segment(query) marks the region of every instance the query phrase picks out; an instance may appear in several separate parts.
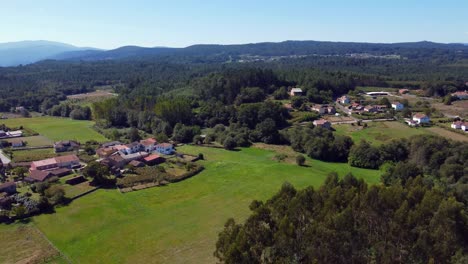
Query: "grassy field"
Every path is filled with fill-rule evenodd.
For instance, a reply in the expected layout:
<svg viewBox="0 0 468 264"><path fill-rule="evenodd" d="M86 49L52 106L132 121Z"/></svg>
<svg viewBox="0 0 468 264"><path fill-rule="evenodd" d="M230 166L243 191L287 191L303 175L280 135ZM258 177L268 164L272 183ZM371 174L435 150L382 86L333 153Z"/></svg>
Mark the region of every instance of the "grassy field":
<svg viewBox="0 0 468 264"><path fill-rule="evenodd" d="M284 182L288 181L298 188L303 188L310 185L319 186L330 172L335 171L342 176L349 172L371 183L378 183L380 171L353 168L346 164L328 163L307 159L307 167L300 167L294 164L282 163L273 160L276 152L264 149L252 148L235 151L189 146L185 146L178 149L189 154L203 153L206 160L200 162L207 168L198 175L184 181L166 186L122 194L115 190L100 190L72 202L69 206L58 208L55 214L37 216L33 220L36 226L65 254L77 263L214 263L213 254L218 233L229 216L242 221L249 214L248 206L253 199L265 200L278 190Z"/></svg>
<svg viewBox="0 0 468 264"><path fill-rule="evenodd" d="M426 128L430 131L440 136L448 138L453 140L462 141L468 142L468 133L465 133L465 135L460 134L443 128L434 126L435 127Z"/></svg>
<svg viewBox="0 0 468 264"><path fill-rule="evenodd" d="M0 123L3 123L8 126L15 127L23 126L29 128L54 141L63 140L76 140L83 142L93 139L102 142L107 140L104 136L95 131L92 127L94 123L91 121L86 121L72 120L67 118L45 117L37 117L35 118L21 118L1 120Z"/></svg>
<svg viewBox="0 0 468 264"><path fill-rule="evenodd" d="M367 141L377 145L390 141L393 139L403 138L407 138L416 135L427 134L431 134L433 133L424 128L412 128L402 123L398 122L369 122L367 128L363 128L362 126L353 126L349 124L334 125L333 127L338 135L347 135L351 137L354 142L358 142L364 139Z"/></svg>
<svg viewBox="0 0 468 264"><path fill-rule="evenodd" d="M49 146L53 145L54 142L47 138L43 136L31 136L29 137L22 137L21 140L24 140L22 141L27 142L27 147L47 146ZM17 139L9 139L5 140L10 142Z"/></svg>
<svg viewBox="0 0 468 264"><path fill-rule="evenodd" d="M27 162L45 159L50 158L57 156L55 153L53 148L49 148L47 149L40 149L22 150L14 151L13 154L13 161L16 162Z"/></svg>
<svg viewBox="0 0 468 264"><path fill-rule="evenodd" d="M0 224L0 263L58 263L67 263L51 245L47 241L39 232L36 228L30 225L21 224L9 225Z"/></svg>

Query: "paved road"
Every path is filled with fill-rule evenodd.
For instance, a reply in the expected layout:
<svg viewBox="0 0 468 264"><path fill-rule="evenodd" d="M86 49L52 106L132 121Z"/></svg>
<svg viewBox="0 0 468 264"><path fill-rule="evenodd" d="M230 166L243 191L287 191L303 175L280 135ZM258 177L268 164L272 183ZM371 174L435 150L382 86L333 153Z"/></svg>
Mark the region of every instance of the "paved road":
<svg viewBox="0 0 468 264"><path fill-rule="evenodd" d="M5 155L0 149L0 158L3 164L9 164L11 162L10 157L9 159L7 155Z"/></svg>

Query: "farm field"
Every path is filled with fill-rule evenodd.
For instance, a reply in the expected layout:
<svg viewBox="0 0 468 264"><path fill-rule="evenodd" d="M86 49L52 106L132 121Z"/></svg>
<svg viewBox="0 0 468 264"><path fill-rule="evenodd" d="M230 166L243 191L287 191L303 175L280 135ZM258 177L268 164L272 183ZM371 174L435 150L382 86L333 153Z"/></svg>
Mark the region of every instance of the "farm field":
<svg viewBox="0 0 468 264"><path fill-rule="evenodd" d="M55 153L53 148L48 148L46 149L41 149L21 150L13 151L13 158L12 160L16 162L27 162L45 159L50 158L57 156Z"/></svg>
<svg viewBox="0 0 468 264"><path fill-rule="evenodd" d="M24 140L22 141L27 142L27 147L49 146L52 146L54 142L51 140L43 136L39 136L41 135L38 136L22 137L21 140ZM16 139L7 139L6 141L10 142Z"/></svg>
<svg viewBox="0 0 468 264"><path fill-rule="evenodd" d="M214 263L213 253L218 233L228 218L233 217L242 221L249 213L248 207L253 199L265 200L278 190L284 182L291 182L297 189L311 185L318 187L330 172L337 171L341 177L350 172L372 184L379 183L380 171L352 168L348 164L330 163L307 159L307 168L284 162L278 162L273 159L278 152L266 149L250 148L237 151L190 146L183 146L178 151L190 154L204 153L206 161L199 161L207 168L197 176L175 184L123 194L114 189L106 190L102 189L72 202L69 206L57 208L55 214L37 216L33 220L34 224L68 257L75 263Z"/></svg>
<svg viewBox="0 0 468 264"><path fill-rule="evenodd" d="M36 228L31 225L23 224L8 225L2 224L0 226L0 251L0 263L68 263L60 255L58 251L54 249L40 233Z"/></svg>
<svg viewBox="0 0 468 264"><path fill-rule="evenodd" d="M458 141L463 141L468 142L468 132L467 135L458 134L458 133L450 131L450 130L439 127L434 126L426 129L440 136L450 139Z"/></svg>
<svg viewBox="0 0 468 264"><path fill-rule="evenodd" d="M83 142L93 139L102 142L107 140L104 136L95 131L92 127L94 123L91 121L72 120L67 118L47 117L36 117L34 118L21 118L1 120L0 122L8 126L15 127L23 126L31 129L53 141L66 140L76 140Z"/></svg>
<svg viewBox="0 0 468 264"><path fill-rule="evenodd" d="M412 128L402 123L398 122L367 122L368 127L364 128L360 126L347 124L333 125L333 127L336 131L337 134L350 136L354 142L358 142L362 140L365 140L374 144L379 145L392 140L392 139L407 138L415 135L428 134L432 134L431 131L424 128Z"/></svg>

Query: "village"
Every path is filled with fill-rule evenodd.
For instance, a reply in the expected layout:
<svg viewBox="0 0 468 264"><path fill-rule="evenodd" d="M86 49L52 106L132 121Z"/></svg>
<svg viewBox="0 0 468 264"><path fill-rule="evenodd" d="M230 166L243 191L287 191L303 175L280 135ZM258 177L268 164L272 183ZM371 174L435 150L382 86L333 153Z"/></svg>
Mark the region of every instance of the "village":
<svg viewBox="0 0 468 264"><path fill-rule="evenodd" d="M53 144L54 157L28 162L14 162L0 148L0 175L3 183L0 183L0 217L5 221L23 217L26 212L30 215L38 214L56 205L65 204L103 187L108 187L110 183L123 193L159 186L163 186L192 176L203 170L203 166L195 163L198 159L203 159L203 155L195 156L177 153L173 142L159 142L153 138L147 138L125 144L118 141L105 142L100 144L96 142L87 142L83 144L75 140L64 140L58 141ZM19 136L7 142L8 146L3 147L28 151L27 143ZM35 151L36 147L31 147L29 151ZM96 147L90 151L90 146ZM97 177L104 177L104 181ZM16 135L22 133L15 131Z"/></svg>
<svg viewBox="0 0 468 264"><path fill-rule="evenodd" d="M334 103L322 104L318 104L310 103L306 100L299 106L294 107L292 101L296 98L303 98L305 95L302 89L297 87L289 89L289 94L291 98L291 102L284 103L284 107L294 115L302 115L307 116L307 112L316 113L317 117L312 122L314 126L330 129L336 124L360 124L369 122L390 121L399 121L411 127L429 127L435 125L439 125L444 128L464 132L468 132L468 121L463 121L463 117L446 114L442 113L431 107L430 102L431 98L427 98L417 101L415 99L422 98L416 95L418 91L406 89L399 89L394 92L379 91L363 92L363 91L350 95L343 95L337 98ZM459 91L451 94L453 100L463 100L468 99L468 91ZM431 118L431 114L433 114L438 123L449 123L450 125L443 125L437 124ZM302 118L302 124L306 123L312 118Z"/></svg>

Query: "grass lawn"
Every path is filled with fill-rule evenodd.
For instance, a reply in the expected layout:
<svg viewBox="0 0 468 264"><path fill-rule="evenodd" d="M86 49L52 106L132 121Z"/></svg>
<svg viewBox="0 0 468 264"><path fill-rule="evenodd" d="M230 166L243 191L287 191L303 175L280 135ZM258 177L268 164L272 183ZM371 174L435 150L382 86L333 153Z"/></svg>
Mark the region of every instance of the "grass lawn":
<svg viewBox="0 0 468 264"><path fill-rule="evenodd" d="M265 200L277 192L283 183L287 181L300 189L310 185L318 187L329 172L336 171L342 176L349 172L372 183L378 183L380 171L352 168L348 164L328 163L307 159L307 167L273 161L276 152L257 148L250 148L237 151L189 146L183 146L178 151L190 154L203 153L206 161L200 161L206 168L203 172L187 180L164 187L153 188L122 194L115 190L100 190L72 202L69 206L58 208L55 214L43 215L34 218L33 222L61 251L77 263L214 263L213 253L218 233L230 216L242 221L249 213L248 206L253 199Z"/></svg>
<svg viewBox="0 0 468 264"><path fill-rule="evenodd" d="M0 224L0 249L0 263L67 263L39 232L36 228L31 225L21 224L10 225Z"/></svg>
<svg viewBox="0 0 468 264"><path fill-rule="evenodd" d="M46 117L36 117L34 118L21 118L1 120L0 123L3 123L8 126L13 127L17 127L21 126L29 128L54 141L65 140L77 140L84 143L86 141L94 139L99 142L103 142L107 140L104 136L95 131L92 127L95 122L89 121L72 120L68 118Z"/></svg>
<svg viewBox="0 0 468 264"><path fill-rule="evenodd" d="M39 149L23 150L13 151L13 161L16 162L27 162L45 159L50 158L57 156L57 154L55 153L53 148L48 148L46 149Z"/></svg>
<svg viewBox="0 0 468 264"><path fill-rule="evenodd" d="M364 128L360 126L347 124L333 125L333 127L336 131L337 134L350 136L354 142L358 142L364 139L365 140L374 144L379 145L391 141L392 139L407 138L415 135L428 134L432 134L432 132L424 128L412 128L402 123L398 122L367 122L368 127Z"/></svg>
<svg viewBox="0 0 468 264"><path fill-rule="evenodd" d="M32 136L28 137L22 137L21 140L24 140L22 141L27 142L27 147L34 147L45 146L49 146L53 145L54 142L47 138L43 136ZM10 142L13 141L18 139L7 139L6 141Z"/></svg>

